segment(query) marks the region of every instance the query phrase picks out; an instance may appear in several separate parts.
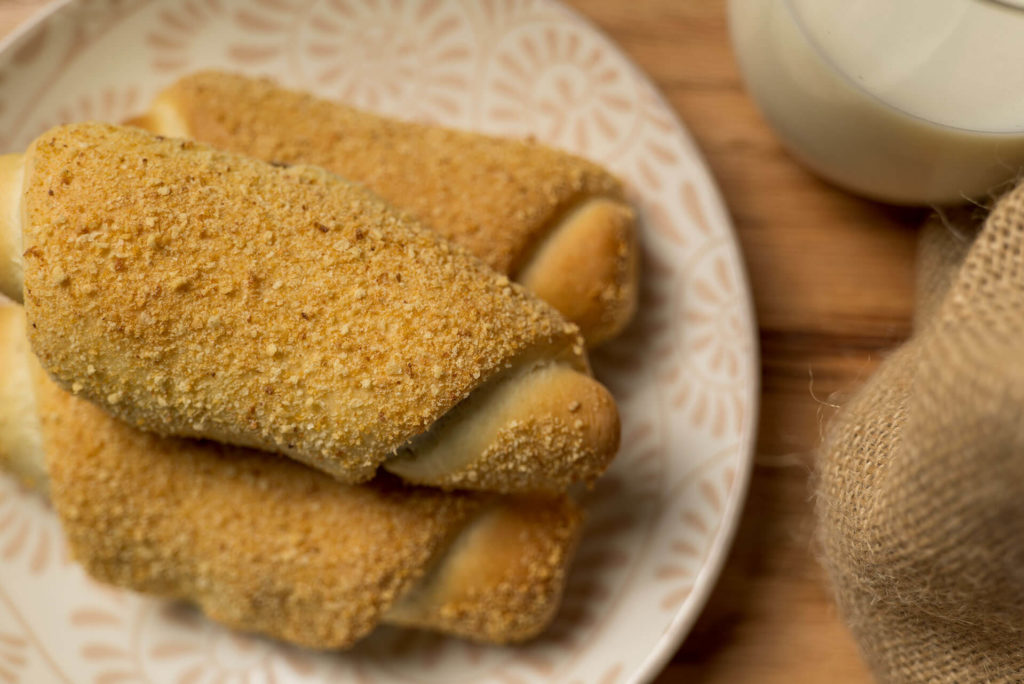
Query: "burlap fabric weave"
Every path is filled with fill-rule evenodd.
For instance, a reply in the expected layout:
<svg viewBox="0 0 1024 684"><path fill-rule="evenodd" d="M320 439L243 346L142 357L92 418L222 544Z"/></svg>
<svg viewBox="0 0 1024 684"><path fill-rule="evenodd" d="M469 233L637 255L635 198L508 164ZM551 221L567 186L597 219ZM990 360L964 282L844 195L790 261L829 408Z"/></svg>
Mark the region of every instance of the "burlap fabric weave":
<svg viewBox="0 0 1024 684"><path fill-rule="evenodd" d="M819 467L818 502L820 542L841 611L876 676L883 682L1024 682L1024 185L1000 200L973 241L936 222L921 237L918 308L913 338L885 361L861 391L838 414L823 445Z"/></svg>

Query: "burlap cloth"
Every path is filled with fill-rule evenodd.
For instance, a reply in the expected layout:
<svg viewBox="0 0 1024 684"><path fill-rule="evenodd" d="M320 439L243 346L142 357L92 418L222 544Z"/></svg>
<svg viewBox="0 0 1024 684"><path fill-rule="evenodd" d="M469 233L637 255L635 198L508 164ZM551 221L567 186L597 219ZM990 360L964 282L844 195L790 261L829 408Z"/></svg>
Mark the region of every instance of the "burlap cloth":
<svg viewBox="0 0 1024 684"><path fill-rule="evenodd" d="M971 228L952 228L936 220L922 232L914 337L881 365L878 371L834 419L822 448L818 479L819 538L841 611L876 676L884 682L1024 682L1024 184L1000 200L974 240Z"/></svg>

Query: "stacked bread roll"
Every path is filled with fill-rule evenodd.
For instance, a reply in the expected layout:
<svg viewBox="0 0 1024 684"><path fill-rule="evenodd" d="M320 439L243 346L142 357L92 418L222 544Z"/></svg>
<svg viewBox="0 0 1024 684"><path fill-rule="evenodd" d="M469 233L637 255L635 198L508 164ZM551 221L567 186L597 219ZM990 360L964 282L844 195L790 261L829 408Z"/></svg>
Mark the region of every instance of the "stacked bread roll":
<svg viewBox="0 0 1024 684"><path fill-rule="evenodd" d="M193 602L223 624L315 648L346 648L383 620L498 643L529 638L544 629L557 607L582 520L566 491L575 482L591 482L605 470L618 448L618 415L612 396L590 374L580 329L550 306L461 246L368 190L315 165L273 164L196 142L112 125L90 123L58 127L41 136L24 154L0 158L0 289L25 305L0 308L0 463L52 498L74 555L94 577L116 585ZM608 173L545 148L419 127L417 136L446 140L451 158L464 146L513 150L508 159L569 160L547 173L563 175L570 194L534 209L544 224L576 223L563 215L570 206L600 232L632 231L631 217ZM300 99L267 83L205 73L169 91L213 84ZM620 243L624 281L608 292L636 291L631 236ZM509 243L542 255L549 247L521 235ZM544 185L533 173L521 173L515 187ZM437 197L439 220L461 215ZM516 258L536 270L545 260L533 254ZM406 147L418 137L395 124ZM621 329L624 303L610 296Z"/></svg>
<svg viewBox="0 0 1024 684"><path fill-rule="evenodd" d="M566 495L541 498L461 493L405 486L385 477L365 485L346 485L321 472L264 452L201 441L163 437L131 427L92 404L56 387L28 351L24 315L19 306L0 306L0 452L9 468L31 485L50 492L75 556L96 579L137 590L196 602L211 618L235 628L255 631L313 648L338 648L350 645L381 621L434 629L494 643L534 636L553 616L580 528L580 510Z"/></svg>
<svg viewBox="0 0 1024 684"><path fill-rule="evenodd" d="M200 140L216 147L278 164L313 164L361 184L453 242L462 245L494 269L517 280L579 326L589 346L594 346L617 336L633 316L637 301L637 254L634 213L625 201L621 182L598 165L533 142L507 140L387 118L282 88L270 81L206 70L183 78L161 93L147 112L131 122L158 134Z"/></svg>

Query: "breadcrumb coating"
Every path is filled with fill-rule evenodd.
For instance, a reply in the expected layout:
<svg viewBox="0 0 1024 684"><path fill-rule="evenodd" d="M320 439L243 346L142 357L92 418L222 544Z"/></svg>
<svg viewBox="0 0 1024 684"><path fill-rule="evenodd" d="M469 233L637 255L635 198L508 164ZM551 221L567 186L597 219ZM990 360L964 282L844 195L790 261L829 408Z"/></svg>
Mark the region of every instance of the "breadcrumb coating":
<svg viewBox="0 0 1024 684"><path fill-rule="evenodd" d="M214 71L204 71L183 77L158 97L149 113L131 122L153 131L198 139L219 148L278 163L317 165L364 185L427 226L471 251L493 268L521 282L580 326L589 344L597 344L619 334L635 312L638 275L635 238L635 214L624 200L622 184L605 169L581 158L529 141L512 140L391 119L282 88L271 81ZM582 207L598 206L572 229L567 226ZM571 237L551 240L566 231Z"/></svg>
<svg viewBox="0 0 1024 684"><path fill-rule="evenodd" d="M469 254L394 211L372 194L315 167L280 168L195 143L102 124L61 126L41 136L27 152L24 197L24 297L33 349L58 383L133 425L168 435L197 437L284 453L351 482L367 480L383 460L467 397L474 388L516 365L556 359L586 373L587 366L579 331L556 312Z"/></svg>
<svg viewBox="0 0 1024 684"><path fill-rule="evenodd" d="M386 200L413 213L426 225L465 247L501 273L515 273L551 222L582 199L595 196L622 198L622 184L604 169L584 159L532 142L496 138L468 132L391 119L278 87L270 79L255 79L214 71L201 71L177 81L164 95L186 123L191 136L215 147L279 163L319 165L370 188Z"/></svg>
<svg viewBox="0 0 1024 684"><path fill-rule="evenodd" d="M471 639L499 643L535 637L555 616L562 590L566 580L566 573L578 543L581 521L580 513L568 499L530 501L504 497L475 518L451 545L442 560L398 603L387 613L386 620L395 624L437 630Z"/></svg>
<svg viewBox="0 0 1024 684"><path fill-rule="evenodd" d="M235 629L264 634L306 647L325 649L347 648L383 621L439 630L479 641L502 643L534 637L546 626L556 611L581 527L581 511L567 496L537 499L445 492L408 486L386 477L364 485L347 485L290 460L259 452L212 443L163 437L137 430L60 389L32 362L52 498L74 556L93 577L115 585L195 603L213 619Z"/></svg>

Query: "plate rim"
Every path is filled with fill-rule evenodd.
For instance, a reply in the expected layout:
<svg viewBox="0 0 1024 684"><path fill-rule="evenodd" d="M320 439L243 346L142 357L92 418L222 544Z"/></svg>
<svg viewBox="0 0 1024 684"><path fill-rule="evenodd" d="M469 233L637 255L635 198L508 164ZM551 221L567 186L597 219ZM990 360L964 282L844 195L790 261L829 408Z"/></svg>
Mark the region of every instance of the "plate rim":
<svg viewBox="0 0 1024 684"><path fill-rule="evenodd" d="M737 261L737 292L742 315L750 327L746 342L749 379L744 384L747 403L749 407L737 447L737 469L728 499L723 507L718 531L708 549L706 559L696 574L689 600L681 603L666 628L636 669L625 681L635 684L651 681L661 673L682 644L705 609L711 594L717 585L735 540L746 504L756 459L756 441L760 416L762 370L758 322L744 249L734 222L715 176L695 138L677 110L666 97L657 81L595 20L564 0L543 0L556 6L599 37L633 70L636 77L645 81L657 102L670 115L672 124L685 141L694 161L696 172L702 183L701 193L728 233L728 244ZM24 36L55 15L84 0L52 0L34 11L0 41L0 54L5 53Z"/></svg>
<svg viewBox="0 0 1024 684"><path fill-rule="evenodd" d="M0 40L0 54L5 52L24 35L55 13L62 11L65 7L79 0L52 0L33 11L17 26Z"/></svg>
<svg viewBox="0 0 1024 684"><path fill-rule="evenodd" d="M690 610L684 610L685 603L677 610L668 627L628 681L632 684L651 681L661 673L684 641L703 612L723 570L736 537L748 497L750 483L755 465L757 428L759 422L762 372L758 323L745 255L736 227L712 170L690 130L677 110L666 97L659 85L606 30L565 0L547 0L560 6L590 30L600 35L636 72L638 77L646 81L658 102L670 114L672 122L686 141L705 183L704 193L726 228L731 239L730 244L738 262L737 276L744 317L749 323L749 383L745 383L750 407L737 448L743 467L737 471L729 499L724 507L719 532L709 548L707 557L697 574L691 595L696 597Z"/></svg>
<svg viewBox="0 0 1024 684"><path fill-rule="evenodd" d="M693 584L691 610L684 610L685 603L677 610L668 627L628 681L632 684L651 681L661 673L689 634L697 620L702 614L723 570L737 533L747 499L755 463L757 428L759 422L762 373L758 324L745 256L735 224L710 166L687 125L656 82L611 35L589 17L563 0L549 0L565 9L591 30L598 34L636 70L638 77L647 81L657 101L670 115L672 121L688 145L705 184L704 192L729 234L731 247L739 266L736 273L744 318L749 322L748 357L749 381L746 387L750 409L737 448L737 455L743 467L738 469L729 498L724 507L719 529Z"/></svg>

